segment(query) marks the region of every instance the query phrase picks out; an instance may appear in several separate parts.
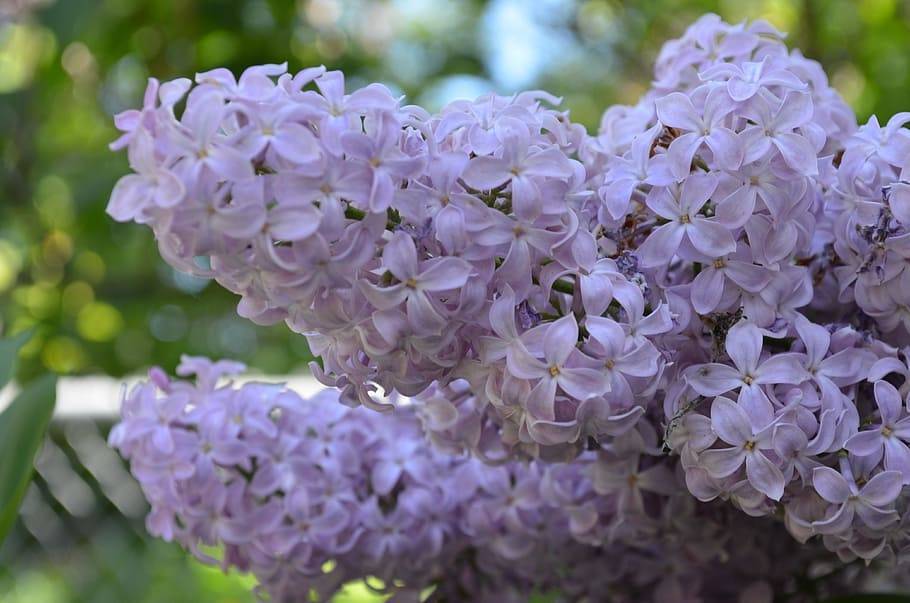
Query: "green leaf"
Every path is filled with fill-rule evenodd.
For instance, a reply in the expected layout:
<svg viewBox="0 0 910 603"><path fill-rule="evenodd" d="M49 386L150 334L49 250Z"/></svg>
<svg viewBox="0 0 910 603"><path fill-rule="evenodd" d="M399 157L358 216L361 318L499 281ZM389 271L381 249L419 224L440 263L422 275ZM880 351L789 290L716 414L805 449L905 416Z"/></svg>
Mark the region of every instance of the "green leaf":
<svg viewBox="0 0 910 603"><path fill-rule="evenodd" d="M826 601L825 603L910 603L910 595L894 594L876 594L862 594L840 597Z"/></svg>
<svg viewBox="0 0 910 603"><path fill-rule="evenodd" d="M25 494L32 474L34 458L42 442L54 409L56 393L56 378L52 375L46 375L30 383L0 416L0 544L2 542L15 521L20 503Z"/></svg>
<svg viewBox="0 0 910 603"><path fill-rule="evenodd" d="M30 329L8 338L0 340L0 391L4 388L14 375L16 367L18 363L18 355L19 351L32 336L33 331Z"/></svg>

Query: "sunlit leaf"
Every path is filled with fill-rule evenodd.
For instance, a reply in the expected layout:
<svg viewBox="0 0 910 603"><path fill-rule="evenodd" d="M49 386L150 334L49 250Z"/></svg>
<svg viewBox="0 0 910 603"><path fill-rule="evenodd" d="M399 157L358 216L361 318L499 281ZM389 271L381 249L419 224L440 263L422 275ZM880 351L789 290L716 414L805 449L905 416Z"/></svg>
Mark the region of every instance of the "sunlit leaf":
<svg viewBox="0 0 910 603"><path fill-rule="evenodd" d="M0 389L6 386L14 374L18 363L18 352L32 336L32 330L26 330L16 335L6 339L0 340Z"/></svg>
<svg viewBox="0 0 910 603"><path fill-rule="evenodd" d="M56 378L51 375L46 375L30 383L0 416L0 542L2 542L15 520L20 503L25 494L32 474L34 458L41 443L52 414L55 402Z"/></svg>

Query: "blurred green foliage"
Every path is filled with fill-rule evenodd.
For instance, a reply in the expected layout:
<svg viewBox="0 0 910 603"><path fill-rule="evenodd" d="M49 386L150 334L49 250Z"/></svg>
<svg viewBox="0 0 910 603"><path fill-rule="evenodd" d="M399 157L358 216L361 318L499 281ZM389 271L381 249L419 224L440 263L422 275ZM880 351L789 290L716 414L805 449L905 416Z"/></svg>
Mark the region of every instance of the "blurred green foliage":
<svg viewBox="0 0 910 603"><path fill-rule="evenodd" d="M0 599L6 603L121 603L127 594L131 603L253 603L252 589L256 582L249 577L236 574L223 574L220 570L190 560L177 546L157 541L144 541L138 538L126 539L119 534L101 532L93 542L70 551L66 558L54 563L36 564L20 572L5 574L0 569Z"/></svg>

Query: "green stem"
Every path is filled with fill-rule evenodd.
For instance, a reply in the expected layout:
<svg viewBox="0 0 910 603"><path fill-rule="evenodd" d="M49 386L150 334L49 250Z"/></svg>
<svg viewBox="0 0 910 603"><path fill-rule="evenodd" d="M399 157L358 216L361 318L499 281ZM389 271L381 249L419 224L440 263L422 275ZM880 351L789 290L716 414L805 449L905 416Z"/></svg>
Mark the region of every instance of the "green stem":
<svg viewBox="0 0 910 603"><path fill-rule="evenodd" d="M345 209L344 214L346 218L361 221L367 217L368 213L349 204ZM391 231L400 224L401 220L399 213L391 208L386 211L387 217L386 229Z"/></svg>
<svg viewBox="0 0 910 603"><path fill-rule="evenodd" d="M574 285L565 281L560 280L556 280L553 284L553 289L559 292L571 295L574 295Z"/></svg>

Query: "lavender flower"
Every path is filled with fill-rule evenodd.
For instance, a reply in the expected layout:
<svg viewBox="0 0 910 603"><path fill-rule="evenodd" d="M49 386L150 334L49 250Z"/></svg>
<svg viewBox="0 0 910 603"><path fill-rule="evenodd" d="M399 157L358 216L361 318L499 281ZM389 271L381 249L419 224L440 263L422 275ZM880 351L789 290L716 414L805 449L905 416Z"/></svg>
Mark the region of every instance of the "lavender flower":
<svg viewBox="0 0 910 603"><path fill-rule="evenodd" d="M125 396L122 421L113 430L110 442L127 458L151 505L147 526L154 535L178 542L203 562L255 575L259 597L270 601L329 600L346 583L362 579L398 601L524 601L534 592L554 592L569 600L594 599L606 592L622 603L644 600L671 603L686 600L719 603L734 600L743 590L759 592L755 601L771 601L764 593L792 593L794 602L809 603L790 583L790 577L810 563L823 563L830 554L818 543L803 545L786 538L780 525L727 512L722 502L696 506L677 480L673 458L661 457L646 423L626 431L610 449L586 453L570 464L512 461L490 465L470 456L436 449L423 436L461 433L478 444L469 427L478 400L460 387L438 392L455 413L436 412L429 398L386 415L337 404L338 394L327 389L306 401L280 384L213 382L243 367L186 357L178 372L195 380L172 380L157 369ZM868 526L893 525L894 499L901 485L893 472L883 472L858 489L833 470L823 467L815 471L815 484L831 517L816 522L822 532L835 534L856 515ZM161 417L157 424L174 442L194 443L165 452L157 447L161 436L137 409L145 409ZM821 584L822 589L842 589L856 583L833 578Z"/></svg>
<svg viewBox="0 0 910 603"><path fill-rule="evenodd" d="M415 597L428 578L450 599L496 600L552 585L583 598L595 585L621 594L621 583L640 584L658 600L732 600L712 571L690 559L717 559L722 532L743 529L748 552L770 546L763 533L776 516L811 555L904 560L910 547L904 486L910 473L905 404L910 376L905 346L910 323L910 202L907 115L859 127L818 64L785 47L782 35L765 22L731 25L709 14L665 46L657 60L653 87L635 106L607 108L597 135L587 136L545 91L453 102L436 114L404 105L379 83L346 93L342 74L317 68L290 75L283 64L249 68L237 80L224 69L149 87L141 109L118 115L116 149L127 149L133 170L112 192L110 215L150 225L164 258L178 269L206 275L240 296L238 313L261 324L285 321L322 360L312 371L345 405L397 411L382 419L337 405L312 417L282 388L258 386L256 406L213 386L220 370L199 363L205 395L220 398L211 411L183 412L203 394L160 375L131 395L111 441L128 456L154 503L149 529L199 550L199 544L226 543L229 561L254 570L279 600L301 593L329 593L350 576L375 575ZM631 560L613 575L563 574L528 562L553 549L587 573L601 554ZM735 570L740 584L756 600L767 599L769 578ZM198 479L191 502L172 485ZM682 552L669 541L682 533L693 549ZM420 445L421 427L444 454ZM584 587L551 577L585 575ZM714 501L704 514L691 508L695 500ZM451 578L437 579L439 567L457 567ZM453 455L467 452L499 469ZM324 576L323 563L338 560L337 569ZM395 393L414 397L413 406L398 402Z"/></svg>

